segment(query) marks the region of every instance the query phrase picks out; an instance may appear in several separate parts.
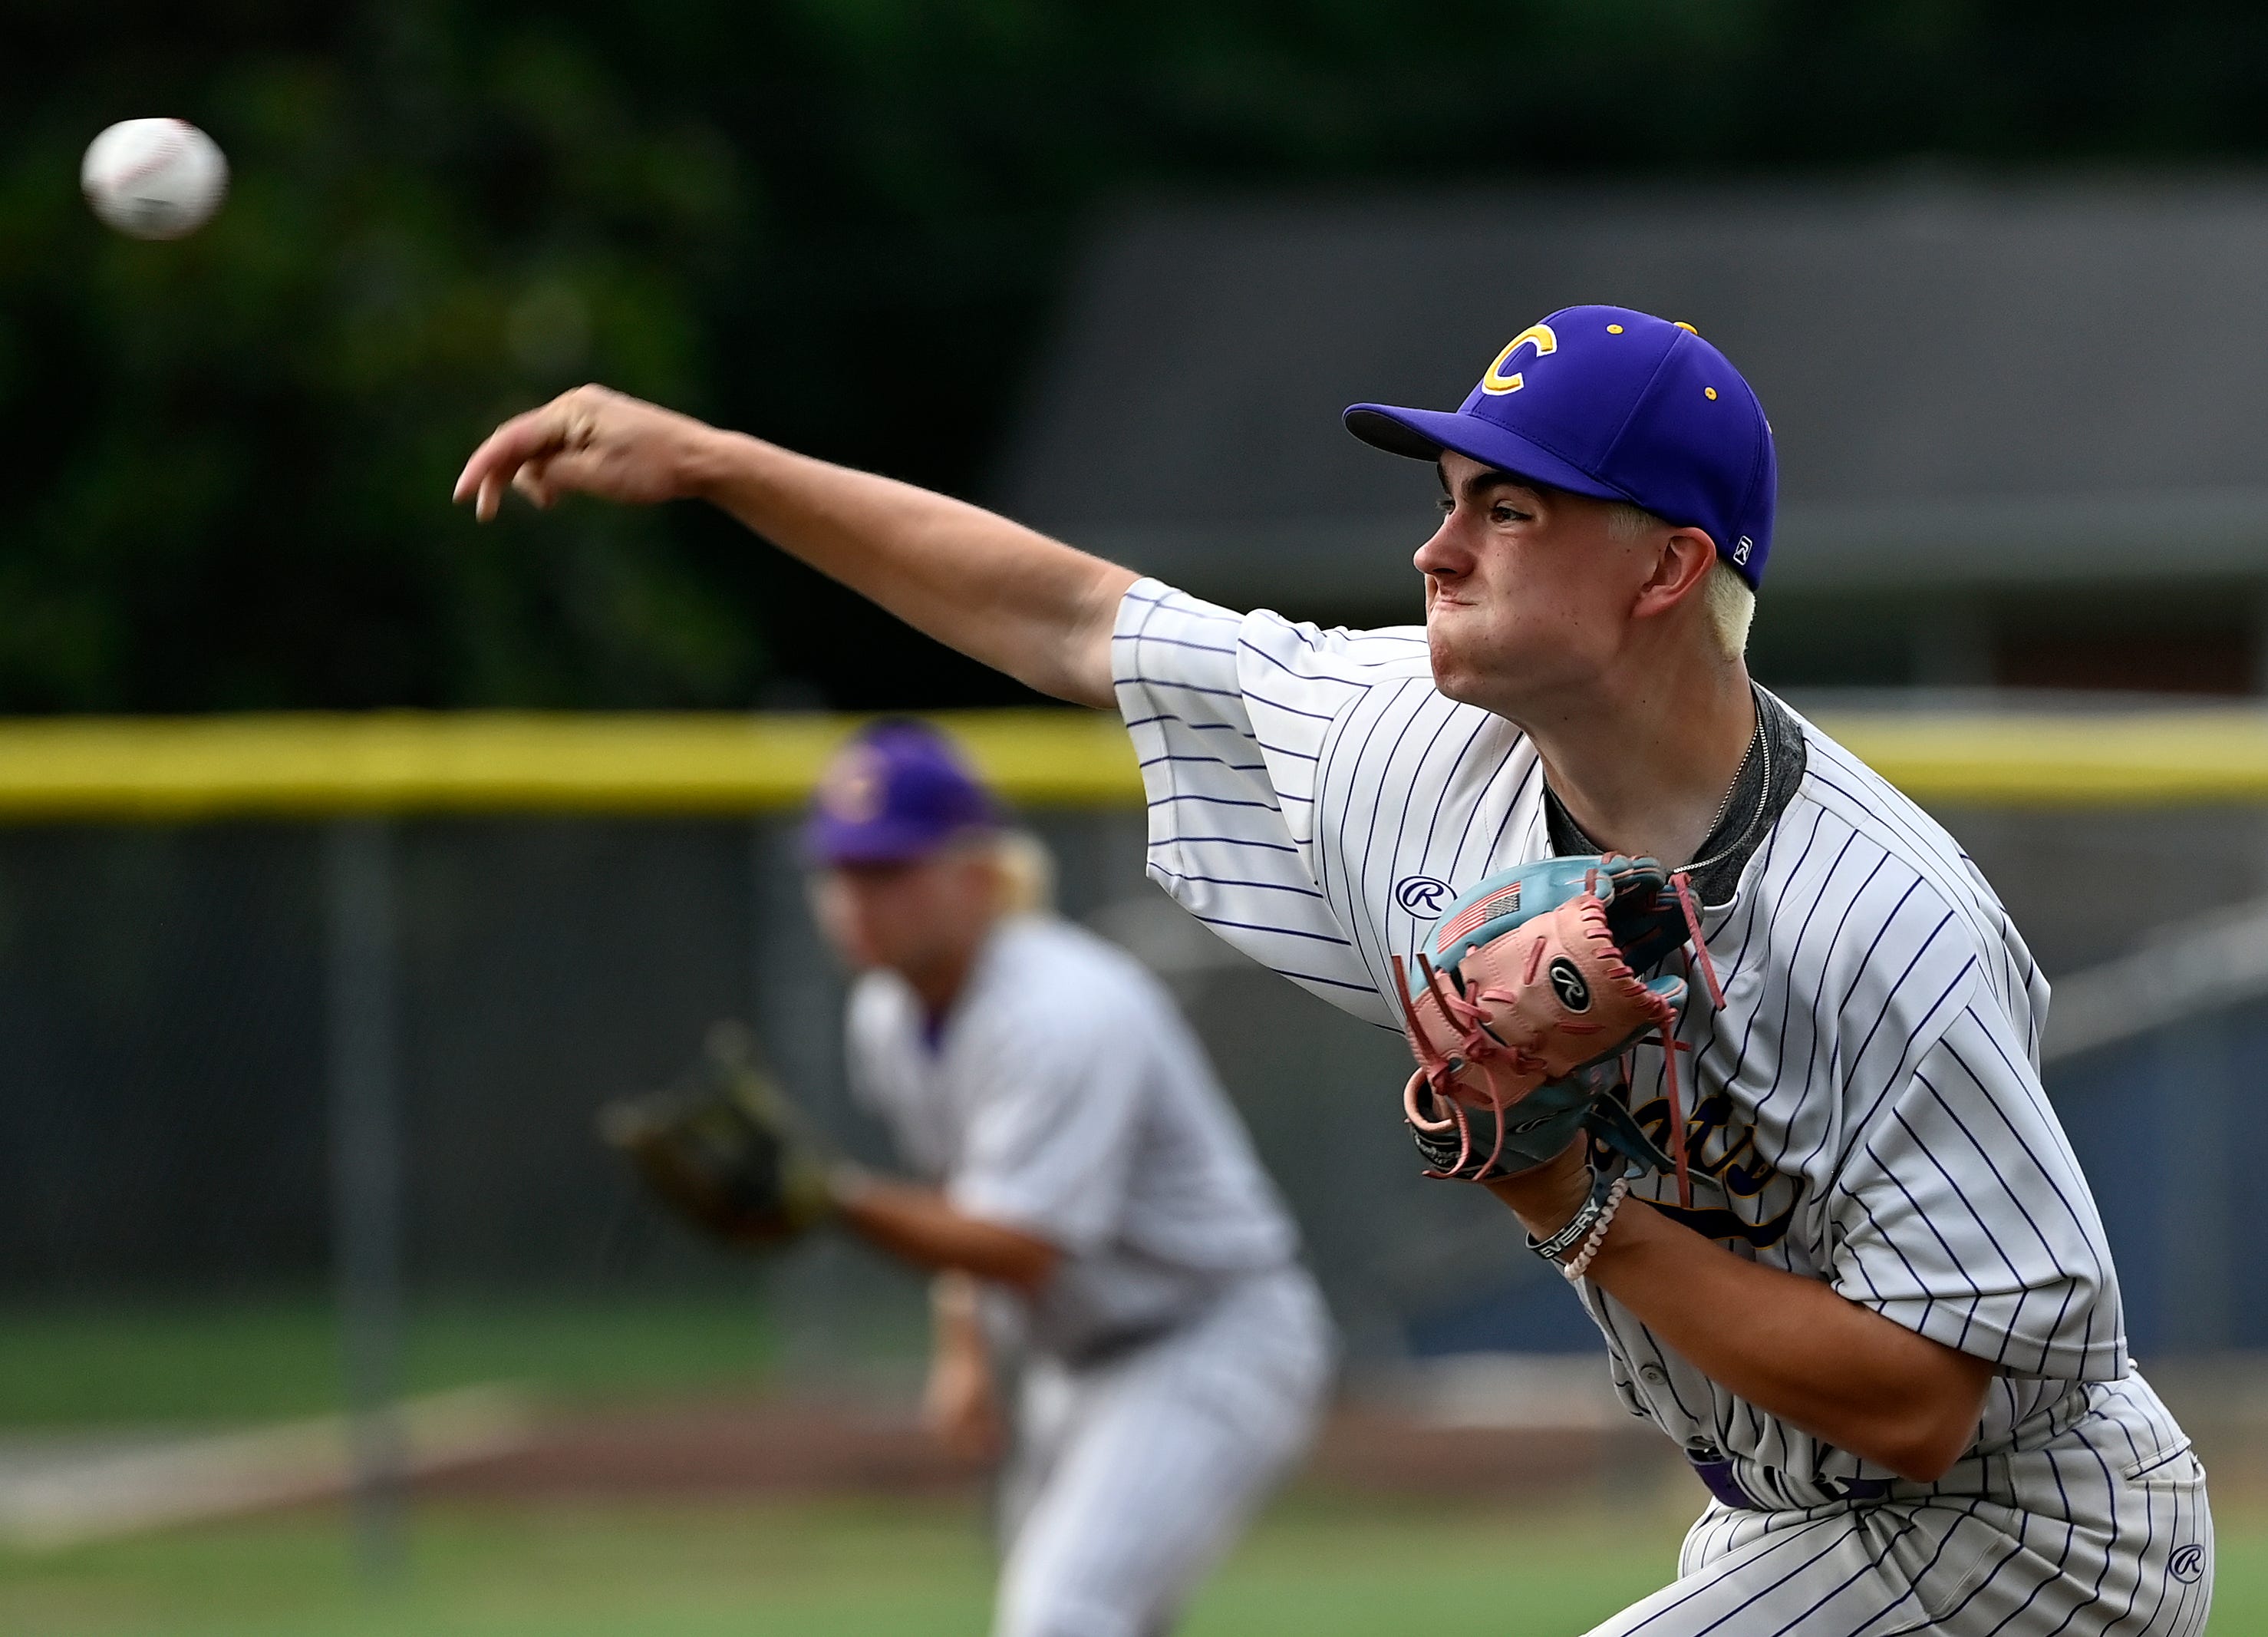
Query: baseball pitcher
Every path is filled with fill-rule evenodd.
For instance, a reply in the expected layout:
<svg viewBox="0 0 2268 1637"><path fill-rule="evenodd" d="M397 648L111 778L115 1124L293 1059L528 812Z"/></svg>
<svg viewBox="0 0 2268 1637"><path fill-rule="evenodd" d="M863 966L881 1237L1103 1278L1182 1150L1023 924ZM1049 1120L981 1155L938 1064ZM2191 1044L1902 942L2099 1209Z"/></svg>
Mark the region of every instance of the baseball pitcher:
<svg viewBox="0 0 2268 1637"><path fill-rule="evenodd" d="M1216 607L967 506L585 387L504 425L474 454L458 490L491 516L508 483L541 505L570 490L635 500L698 495L935 636L1057 697L1123 712L1148 782L1151 874L1194 913L1294 982L1410 1039L1415 1065L1399 1106L1432 1171L1489 1187L1572 1281L1604 1334L1623 1402L1679 1443L1711 1494L1671 1584L1598 1628L1608 1633L2197 1633L2210 1605L2213 1542L2203 1468L2126 1352L2118 1285L2099 1217L2036 1067L2048 987L1992 889L1943 829L1747 675L1745 634L1771 550L1777 477L1771 428L1740 372L1692 328L1617 306L1572 306L1519 333L1454 411L1355 405L1345 421L1365 442L1436 466L1441 518L1414 558L1425 594L1424 627L1347 632Z"/></svg>

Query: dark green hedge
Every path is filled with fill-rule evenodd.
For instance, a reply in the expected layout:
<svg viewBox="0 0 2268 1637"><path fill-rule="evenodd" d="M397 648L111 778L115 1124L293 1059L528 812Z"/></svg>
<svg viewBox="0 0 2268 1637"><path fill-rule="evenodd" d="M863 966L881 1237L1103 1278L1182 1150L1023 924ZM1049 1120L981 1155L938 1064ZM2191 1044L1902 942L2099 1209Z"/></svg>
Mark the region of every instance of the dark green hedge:
<svg viewBox="0 0 2268 1637"><path fill-rule="evenodd" d="M446 486L471 441L504 412L592 375L823 452L964 491L979 486L1082 224L1128 191L1392 184L1414 180L1841 169L1933 156L1989 166L2257 158L2268 141L2268 11L2231 3L2139 6L1946 0L1442 0L1423 6L1371 0L649 0L536 4L416 0L335 6L229 0L195 6L11 0L0 29L0 710L168 710L375 704L721 704L817 697L842 704L976 701L1005 693L696 513L634 516L590 508L480 533L444 508ZM186 244L139 246L99 230L76 196L78 151L111 119L165 111L197 120L229 150L238 184L224 217Z"/></svg>

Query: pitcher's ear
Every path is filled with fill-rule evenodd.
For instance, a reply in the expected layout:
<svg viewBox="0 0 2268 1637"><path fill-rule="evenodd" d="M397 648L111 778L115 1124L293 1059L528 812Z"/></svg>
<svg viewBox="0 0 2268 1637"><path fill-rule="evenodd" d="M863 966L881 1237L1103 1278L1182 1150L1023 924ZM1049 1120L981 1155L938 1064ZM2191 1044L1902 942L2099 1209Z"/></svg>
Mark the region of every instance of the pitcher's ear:
<svg viewBox="0 0 2268 1637"><path fill-rule="evenodd" d="M1652 572L1643 586L1633 613L1641 616L1665 613L1697 592L1718 558L1714 542L1707 532L1693 527L1680 527L1671 529L1660 542Z"/></svg>

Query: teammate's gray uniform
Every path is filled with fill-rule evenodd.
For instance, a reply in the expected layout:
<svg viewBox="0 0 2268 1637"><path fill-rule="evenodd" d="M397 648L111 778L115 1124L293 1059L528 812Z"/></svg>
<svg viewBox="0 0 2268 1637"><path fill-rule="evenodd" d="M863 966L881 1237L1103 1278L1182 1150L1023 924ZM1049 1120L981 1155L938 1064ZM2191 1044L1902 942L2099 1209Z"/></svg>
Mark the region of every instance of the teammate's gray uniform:
<svg viewBox="0 0 2268 1637"><path fill-rule="evenodd" d="M1705 933L1727 992L1719 1012L1697 981L1677 1036L1691 1050L1687 1140L1694 1158L1695 1208L1681 1211L1666 1177L1633 1184L1659 1207L1754 1260L1813 1277L1917 1331L1999 1364L1976 1446L1940 1483L1910 1484L1771 1417L1709 1381L1595 1287L1582 1286L1625 1405L1681 1442L1719 1498L1689 1535L1677 1582L1600 1629L1661 1637L1707 1632L2184 1633L2202 1627L2212 1586L2212 1532L2201 1470L2179 1428L2127 1360L2117 1279L2095 1205L2036 1074L2047 986L1990 888L1939 825L1832 741L1758 690L1778 772L1734 793L1727 863L1702 885ZM1243 616L1143 580L1123 600L1114 646L1118 691L1148 782L1151 873L1194 913L1250 954L1358 1016L1391 1027L1389 955L1410 960L1449 900L1491 872L1552 853L1556 815L1534 747L1507 721L1435 691L1422 630L1322 631L1263 612ZM1642 1123L1666 1124L1660 1049L1642 1049L1631 1102Z"/></svg>
<svg viewBox="0 0 2268 1637"><path fill-rule="evenodd" d="M895 974L868 974L853 990L848 1029L853 1087L892 1125L903 1157L969 1214L1027 1230L1062 1249L1065 1257L1037 1297L993 1307L1018 1332L1007 1341L1025 1358L1014 1456L1003 1493L1007 1549L995 1631L1002 1637L1141 1637L1163 1629L1258 1500L1309 1441L1329 1373L1330 1328L1314 1285L1296 1260L1296 1232L1202 1052L1163 988L1127 955L1086 931L1050 918L1015 918L990 938L938 1037L930 1038L917 999Z"/></svg>

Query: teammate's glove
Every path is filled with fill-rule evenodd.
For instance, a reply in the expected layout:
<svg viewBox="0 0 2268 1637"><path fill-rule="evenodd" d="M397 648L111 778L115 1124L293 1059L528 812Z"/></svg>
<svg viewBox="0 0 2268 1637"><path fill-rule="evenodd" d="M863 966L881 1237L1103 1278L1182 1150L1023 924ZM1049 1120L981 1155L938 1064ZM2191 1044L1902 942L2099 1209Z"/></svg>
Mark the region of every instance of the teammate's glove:
<svg viewBox="0 0 2268 1637"><path fill-rule="evenodd" d="M677 1086L610 1102L600 1110L598 1129L606 1142L627 1154L654 1192L697 1228L733 1246L760 1250L786 1244L834 1213L830 1175L837 1164L828 1147L755 1061L751 1039L738 1025L720 1025L710 1031L703 1062Z"/></svg>
<svg viewBox="0 0 2268 1637"><path fill-rule="evenodd" d="M1690 1199L1673 1031L1688 988L1681 977L1641 977L1691 937L1713 993L1716 984L1687 884L1653 860L1614 855L1545 859L1491 876L1460 897L1436 925L1413 973L1394 958L1405 1025L1419 1067L1404 1089L1404 1113L1435 1175L1473 1180L1517 1174L1553 1159L1586 1132L1638 1166L1675 1173L1683 1202ZM1630 1117L1619 1056L1649 1033L1660 1036L1665 1052L1672 1153L1665 1156ZM1473 1115L1485 1113L1492 1128L1484 1148L1476 1139Z"/></svg>

